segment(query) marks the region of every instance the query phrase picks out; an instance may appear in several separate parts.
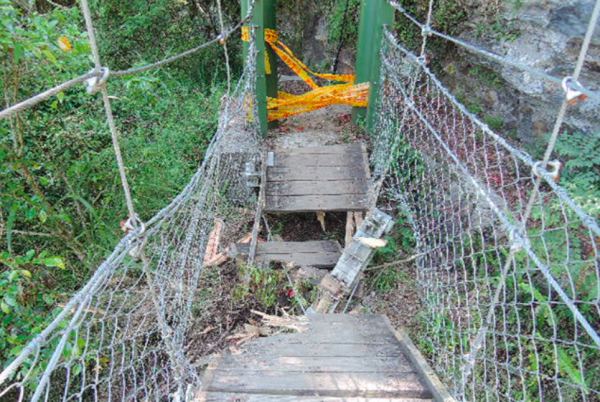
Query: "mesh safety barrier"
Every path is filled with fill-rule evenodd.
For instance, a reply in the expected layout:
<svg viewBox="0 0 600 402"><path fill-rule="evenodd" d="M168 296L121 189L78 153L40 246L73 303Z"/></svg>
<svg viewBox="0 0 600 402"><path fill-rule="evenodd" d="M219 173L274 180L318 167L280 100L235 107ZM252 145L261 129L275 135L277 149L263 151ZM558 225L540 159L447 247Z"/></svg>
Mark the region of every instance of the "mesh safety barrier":
<svg viewBox="0 0 600 402"><path fill-rule="evenodd" d="M521 401L595 401L600 399L600 339L597 332L600 324L599 309L600 267L598 252L600 232L597 222L572 200L566 190L557 184L555 172L545 168L491 130L457 101L428 68L425 60L403 48L388 31L383 43L381 88L375 128L372 132L374 147L372 163L375 169L372 186L379 194L379 203L389 205L408 220L414 229L418 253L417 267L427 332L417 341L439 375L459 399L478 401L486 400Z"/></svg>

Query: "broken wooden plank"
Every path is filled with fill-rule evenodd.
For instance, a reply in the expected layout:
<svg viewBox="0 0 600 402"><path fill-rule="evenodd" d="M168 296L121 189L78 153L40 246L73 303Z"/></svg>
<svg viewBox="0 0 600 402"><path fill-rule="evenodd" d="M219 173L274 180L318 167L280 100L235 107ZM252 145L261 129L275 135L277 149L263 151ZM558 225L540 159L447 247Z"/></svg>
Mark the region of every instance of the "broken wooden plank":
<svg viewBox="0 0 600 402"><path fill-rule="evenodd" d="M254 264L256 249L258 242L258 238L260 230L263 211L266 203L267 165L267 156L268 152L264 146L261 155L261 173L259 194L253 227L252 236L250 243L250 247L248 255L248 265L252 265ZM249 283L250 278L246 272L245 283Z"/></svg>
<svg viewBox="0 0 600 402"><path fill-rule="evenodd" d="M289 263L294 263L298 265L328 268L334 267L341 255L341 248L337 242L329 241L311 241L307 242L267 242L258 244L255 257L255 261L259 262L274 261ZM232 245L230 255L238 259L245 259L249 251L249 244L239 244Z"/></svg>
<svg viewBox="0 0 600 402"><path fill-rule="evenodd" d="M274 254L281 253L287 253L291 250L298 253L332 252L342 252L341 246L336 241L317 241L295 242L267 242L259 243L257 250L257 252ZM246 244L242 244L240 249L242 252L247 245Z"/></svg>
<svg viewBox="0 0 600 402"><path fill-rule="evenodd" d="M341 254L339 253L318 253L313 254L305 253L294 253L290 254L261 254L256 256L256 261L260 262L277 261L285 263L292 263L301 266L312 266L318 268L333 268L336 264Z"/></svg>
<svg viewBox="0 0 600 402"><path fill-rule="evenodd" d="M350 243L354 234L355 228L354 212L353 211L349 211L348 213L347 211L347 217L345 231L345 246L347 247Z"/></svg>
<svg viewBox="0 0 600 402"><path fill-rule="evenodd" d="M310 195L288 196L272 196L267 198L267 203L265 211L270 212L306 212L329 211L361 211L366 209L367 202L366 195L362 194L344 194L342 195Z"/></svg>

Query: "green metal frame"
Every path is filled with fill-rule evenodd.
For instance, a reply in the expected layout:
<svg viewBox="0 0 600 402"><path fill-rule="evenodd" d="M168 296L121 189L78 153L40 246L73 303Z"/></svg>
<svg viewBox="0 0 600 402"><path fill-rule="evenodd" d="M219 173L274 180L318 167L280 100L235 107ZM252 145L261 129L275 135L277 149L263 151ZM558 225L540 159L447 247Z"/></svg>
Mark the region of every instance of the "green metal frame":
<svg viewBox="0 0 600 402"><path fill-rule="evenodd" d="M356 83L371 82L368 108L354 108L353 115L355 123L361 118L366 117L366 122L367 130L370 131L373 123L379 89L380 71L381 63L380 52L383 34L384 26L391 27L394 21L395 9L385 0L362 0L360 17L359 30L358 46L356 66Z"/></svg>
<svg viewBox="0 0 600 402"><path fill-rule="evenodd" d="M267 138L268 128L274 125L268 123L267 114L267 97L277 98L278 92L277 56L273 51L270 46L265 43L265 39L264 30L268 28L276 30L276 0L257 0L253 12L252 24L256 29L257 64L257 78L256 87L258 103L258 109L261 131L264 137ZM246 16L248 12L251 0L241 0L242 19ZM265 57L265 51L269 58L271 69L271 74L266 74ZM249 44L244 42L243 50L244 60L247 59Z"/></svg>

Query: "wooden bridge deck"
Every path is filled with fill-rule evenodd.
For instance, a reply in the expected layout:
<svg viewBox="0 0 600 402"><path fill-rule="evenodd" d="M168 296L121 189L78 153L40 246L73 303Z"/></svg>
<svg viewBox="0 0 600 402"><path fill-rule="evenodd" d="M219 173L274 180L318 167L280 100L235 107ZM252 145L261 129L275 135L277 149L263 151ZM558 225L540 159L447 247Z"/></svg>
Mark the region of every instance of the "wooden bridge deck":
<svg viewBox="0 0 600 402"><path fill-rule="evenodd" d="M318 268L332 268L336 265L342 254L341 246L336 241L308 241L306 242L272 242L258 243L256 251L255 262L263 262L272 261L288 263L292 263L302 266L312 266ZM251 245L247 243L239 243L232 245L230 255L236 258L243 260L247 259Z"/></svg>
<svg viewBox="0 0 600 402"><path fill-rule="evenodd" d="M368 181L370 177L366 147L362 144L311 147L274 151L274 157L273 164L267 168L266 199L265 212L306 212L349 211L363 211L367 209L367 201Z"/></svg>
<svg viewBox="0 0 600 402"><path fill-rule="evenodd" d="M203 391L196 400L217 402L226 401L250 402L265 401L389 401L402 402L447 401L444 391L439 389L437 379L432 376L422 358L409 340L393 330L386 316L379 315L308 315L308 333L282 334L253 340L234 353L227 352L207 369L203 382Z"/></svg>

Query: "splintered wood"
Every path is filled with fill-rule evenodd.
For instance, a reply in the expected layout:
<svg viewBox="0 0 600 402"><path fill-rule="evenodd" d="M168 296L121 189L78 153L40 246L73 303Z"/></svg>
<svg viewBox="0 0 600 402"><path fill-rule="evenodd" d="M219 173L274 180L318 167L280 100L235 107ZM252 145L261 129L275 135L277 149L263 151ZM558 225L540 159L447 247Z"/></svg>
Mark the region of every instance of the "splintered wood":
<svg viewBox="0 0 600 402"><path fill-rule="evenodd" d="M228 247L222 252L218 252L221 233L223 228L223 222L215 220L215 228L211 231L203 262L203 267L212 266L219 266L230 260L230 248ZM250 242L252 238L252 234L250 233L239 240L238 244L246 244Z"/></svg>
<svg viewBox="0 0 600 402"><path fill-rule="evenodd" d="M337 305L336 301L350 292L371 260L376 249L386 246L387 242L380 238L390 231L394 223L392 217L376 209L364 219L356 234L351 239L344 250L341 257L331 273L323 278L320 285L321 293L314 305L314 309L319 313L330 312Z"/></svg>
<svg viewBox="0 0 600 402"><path fill-rule="evenodd" d="M215 220L214 227L209 236L209 239L204 257L203 264L205 266L217 265L216 262L224 256L219 255L219 247L220 239L223 228L223 222L219 220Z"/></svg>

